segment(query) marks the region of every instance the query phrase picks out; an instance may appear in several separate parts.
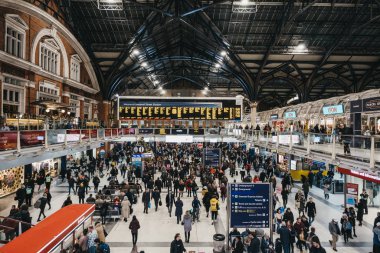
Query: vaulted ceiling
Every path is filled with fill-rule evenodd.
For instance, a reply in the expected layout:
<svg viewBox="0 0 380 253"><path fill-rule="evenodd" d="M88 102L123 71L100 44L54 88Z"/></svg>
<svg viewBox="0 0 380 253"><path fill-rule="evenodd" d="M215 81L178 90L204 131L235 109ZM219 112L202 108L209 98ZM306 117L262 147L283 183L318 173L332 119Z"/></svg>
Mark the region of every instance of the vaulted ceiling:
<svg viewBox="0 0 380 253"><path fill-rule="evenodd" d="M302 102L360 91L372 88L380 88L380 0L283 1L269 0L254 2L250 0L235 1L167 0L64 0L59 2L60 10L67 24L83 44L93 61L104 98L110 98L116 93L121 94L127 90L146 90L146 94L154 94L160 87L176 89L186 88L201 89L208 86L211 95L233 95L242 94L250 100L259 101L259 108L264 109L286 105L291 98L299 97L293 102ZM28 0L40 3L42 7L49 2L58 0Z"/></svg>

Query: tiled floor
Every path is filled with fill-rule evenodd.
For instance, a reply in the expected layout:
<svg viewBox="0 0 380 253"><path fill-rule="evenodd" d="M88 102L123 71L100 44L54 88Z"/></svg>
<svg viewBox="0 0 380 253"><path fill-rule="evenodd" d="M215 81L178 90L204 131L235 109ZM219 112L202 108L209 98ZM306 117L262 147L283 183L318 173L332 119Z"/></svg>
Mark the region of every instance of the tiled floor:
<svg viewBox="0 0 380 253"><path fill-rule="evenodd" d="M176 220L175 216L169 217L165 204L156 212L152 209L149 210L149 214L143 214L143 210L140 199L139 202L134 208L134 212L141 224L138 240L138 249L150 253L160 253L169 252L170 243L173 239L175 233L181 233L184 238L183 227L176 224ZM317 207L317 217L313 224L316 228L317 234L320 238L327 252L333 252L328 242L330 238L328 231L328 224L332 218L340 219L342 211L341 206L343 199L342 195L331 195L330 201L324 200L322 190L313 187L309 195L314 196ZM226 203L222 203L221 206L218 226L211 226L211 219L206 217L204 209L201 210L201 221L193 225L193 229L191 233L190 244L185 244L188 251L212 253L212 237L215 232L216 228L220 229L219 226L225 226L226 222ZM372 225L374 216L377 211L375 208L370 208L370 215L365 216L366 223L361 227L357 227L357 233L358 237L346 244L339 238L338 249L339 252L350 253L363 253L370 252L372 247ZM131 241L131 235L128 228L129 222L120 221L106 226L109 233L107 240L111 247L113 253L130 252L132 248ZM45 212L48 215L59 209L67 196L67 187L65 183L57 185L55 183L52 188L52 209ZM9 213L10 205L15 202L12 195L0 200L0 215L6 215ZM190 209L192 198L184 197L184 210ZM289 198L289 205L294 211L294 193L298 190L294 188L292 193ZM33 223L37 222L38 210L30 209L33 219ZM74 195L72 195L73 202L78 203L78 198ZM101 187L105 184L105 179L102 179ZM162 198L166 197L166 193L162 193ZM294 252L300 252L297 248ZM33 197L35 201L38 196Z"/></svg>

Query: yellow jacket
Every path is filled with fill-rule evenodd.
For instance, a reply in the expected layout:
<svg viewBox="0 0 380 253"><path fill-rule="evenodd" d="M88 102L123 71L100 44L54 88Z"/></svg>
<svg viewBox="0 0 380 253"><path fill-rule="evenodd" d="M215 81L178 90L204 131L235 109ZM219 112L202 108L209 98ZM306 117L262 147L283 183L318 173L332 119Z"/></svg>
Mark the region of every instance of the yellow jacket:
<svg viewBox="0 0 380 253"><path fill-rule="evenodd" d="M219 206L218 201L216 198L212 198L210 201L210 210L213 211L218 211L218 204Z"/></svg>

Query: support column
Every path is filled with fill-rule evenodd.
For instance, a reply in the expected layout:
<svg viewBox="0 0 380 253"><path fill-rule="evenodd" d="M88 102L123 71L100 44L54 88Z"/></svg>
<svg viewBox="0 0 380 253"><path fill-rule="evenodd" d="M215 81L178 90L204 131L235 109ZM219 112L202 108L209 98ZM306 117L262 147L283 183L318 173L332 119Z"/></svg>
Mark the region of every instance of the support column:
<svg viewBox="0 0 380 253"><path fill-rule="evenodd" d="M254 102L250 104L251 111L250 115L251 121L251 125L253 129L255 129L257 124L256 117L257 119L257 102Z"/></svg>
<svg viewBox="0 0 380 253"><path fill-rule="evenodd" d="M105 129L109 127L110 118L109 120L110 110L110 101L102 101L102 104L100 104L98 109L99 113L98 118L99 116L99 120L104 122Z"/></svg>

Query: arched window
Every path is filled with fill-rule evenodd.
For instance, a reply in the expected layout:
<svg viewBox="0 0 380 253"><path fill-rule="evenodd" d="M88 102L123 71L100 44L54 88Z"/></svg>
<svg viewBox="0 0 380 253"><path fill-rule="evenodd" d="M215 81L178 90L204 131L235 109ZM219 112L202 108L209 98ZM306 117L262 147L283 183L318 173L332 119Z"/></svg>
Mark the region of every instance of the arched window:
<svg viewBox="0 0 380 253"><path fill-rule="evenodd" d="M70 71L70 78L75 81L80 82L80 63L82 62L78 55L76 54L71 56Z"/></svg>
<svg viewBox="0 0 380 253"><path fill-rule="evenodd" d="M5 17L5 52L19 58L25 58L25 42L26 32L29 28L27 24L16 14L6 14Z"/></svg>
<svg viewBox="0 0 380 253"><path fill-rule="evenodd" d="M45 70L54 74L59 75L60 73L60 57L59 46L55 41L54 39L45 39L44 41L40 43L39 65Z"/></svg>

